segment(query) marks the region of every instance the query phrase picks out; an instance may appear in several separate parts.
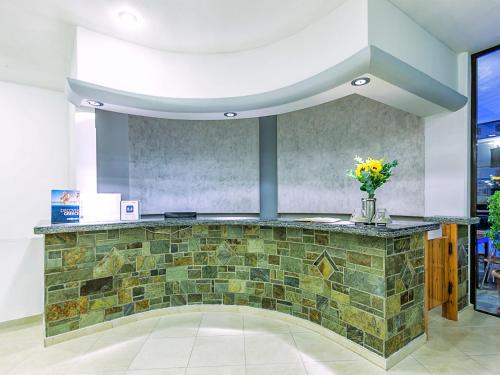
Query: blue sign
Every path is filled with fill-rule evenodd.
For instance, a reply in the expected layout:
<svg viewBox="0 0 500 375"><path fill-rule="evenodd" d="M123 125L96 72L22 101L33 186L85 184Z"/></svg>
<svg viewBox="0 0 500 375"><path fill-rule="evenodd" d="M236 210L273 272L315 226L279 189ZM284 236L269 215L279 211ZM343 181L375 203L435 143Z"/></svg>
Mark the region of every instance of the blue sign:
<svg viewBox="0 0 500 375"><path fill-rule="evenodd" d="M51 190L51 224L74 223L78 223L80 216L80 192L76 190Z"/></svg>

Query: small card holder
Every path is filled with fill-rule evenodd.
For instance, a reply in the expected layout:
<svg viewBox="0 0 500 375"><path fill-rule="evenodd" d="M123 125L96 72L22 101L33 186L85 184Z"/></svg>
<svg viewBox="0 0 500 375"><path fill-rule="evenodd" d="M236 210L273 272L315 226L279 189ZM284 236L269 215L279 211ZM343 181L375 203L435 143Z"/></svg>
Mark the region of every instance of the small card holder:
<svg viewBox="0 0 500 375"><path fill-rule="evenodd" d="M195 212L165 212L164 214L164 218L167 219L196 219L197 217L197 213Z"/></svg>

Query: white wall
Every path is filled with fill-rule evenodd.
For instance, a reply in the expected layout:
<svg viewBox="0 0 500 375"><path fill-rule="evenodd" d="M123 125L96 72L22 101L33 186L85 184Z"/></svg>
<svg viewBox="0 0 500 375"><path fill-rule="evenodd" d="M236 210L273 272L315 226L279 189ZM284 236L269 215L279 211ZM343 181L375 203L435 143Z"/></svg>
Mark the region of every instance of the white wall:
<svg viewBox="0 0 500 375"><path fill-rule="evenodd" d="M388 53L415 67L435 79L456 90L458 79L457 72L457 55L447 46L416 23L411 18L390 2L386 0L368 0L368 31L369 43L382 49Z"/></svg>
<svg viewBox="0 0 500 375"><path fill-rule="evenodd" d="M425 216L439 215L462 216L468 216L470 211L470 188L469 184L470 168L470 102L457 112L441 114L425 118L425 165L426 169L425 200ZM470 57L468 53L461 53L458 57L458 73L457 78L459 91L464 95L469 96L470 90Z"/></svg>
<svg viewBox="0 0 500 375"><path fill-rule="evenodd" d="M39 220L50 220L50 188L64 188L68 187L69 161L67 116L68 106L63 93L0 81L0 127L2 144L0 162L0 173L1 177L0 194L2 198L0 220L0 259L2 259L2 271L0 275L0 322L43 313L43 237L33 235L33 228Z"/></svg>
<svg viewBox="0 0 500 375"><path fill-rule="evenodd" d="M73 130L74 134L74 144L72 150L74 157L74 164L72 167L75 180L74 186L83 194L97 194L97 188L96 152L96 139L95 116L94 111L90 112L75 111L74 116L74 126Z"/></svg>

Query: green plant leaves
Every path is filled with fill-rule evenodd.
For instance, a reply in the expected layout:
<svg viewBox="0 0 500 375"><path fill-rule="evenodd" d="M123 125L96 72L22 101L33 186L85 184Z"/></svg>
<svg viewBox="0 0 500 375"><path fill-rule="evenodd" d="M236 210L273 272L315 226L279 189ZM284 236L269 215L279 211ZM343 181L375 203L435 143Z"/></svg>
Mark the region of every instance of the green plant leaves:
<svg viewBox="0 0 500 375"><path fill-rule="evenodd" d="M488 207L489 213L488 218L488 222L490 225L490 229L484 234L491 239L496 249L499 240L498 239L498 234L500 231L500 191L496 191L493 195L488 198Z"/></svg>

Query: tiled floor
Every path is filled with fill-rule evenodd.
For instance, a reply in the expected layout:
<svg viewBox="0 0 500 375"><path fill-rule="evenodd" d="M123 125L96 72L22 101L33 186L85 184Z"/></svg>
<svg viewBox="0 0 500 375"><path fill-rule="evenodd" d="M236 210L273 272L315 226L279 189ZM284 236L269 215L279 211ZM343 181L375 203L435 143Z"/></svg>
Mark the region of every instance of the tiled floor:
<svg viewBox="0 0 500 375"><path fill-rule="evenodd" d="M182 315L152 318L46 348L42 347L42 328L40 324L28 325L21 328L0 330L0 374L102 374L167 375L257 375L270 374L274 375L383 374L384 372L357 355L316 333L276 320L238 313L187 313ZM435 311L431 314L429 343L388 372L392 374L475 374L500 374L500 319L477 313L471 309L463 313L459 323L442 320Z"/></svg>

